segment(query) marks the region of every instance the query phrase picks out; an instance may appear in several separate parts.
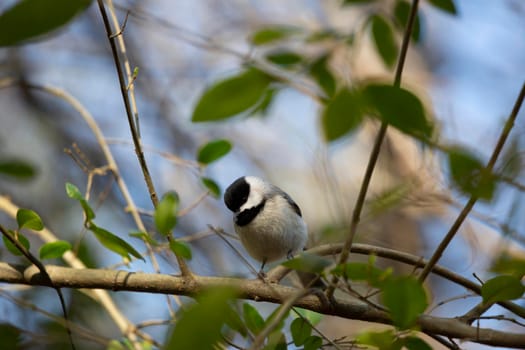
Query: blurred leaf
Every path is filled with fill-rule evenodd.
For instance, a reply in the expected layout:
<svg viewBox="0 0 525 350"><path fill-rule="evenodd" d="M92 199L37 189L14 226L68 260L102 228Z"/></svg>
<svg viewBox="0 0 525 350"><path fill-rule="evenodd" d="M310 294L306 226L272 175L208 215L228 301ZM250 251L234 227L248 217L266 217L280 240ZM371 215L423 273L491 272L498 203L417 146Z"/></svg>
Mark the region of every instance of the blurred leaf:
<svg viewBox="0 0 525 350"><path fill-rule="evenodd" d="M29 251L30 247L30 243L29 241L23 234L19 233L18 234L11 230L8 230L12 237L13 237L24 247ZM10 252L16 256L20 256L24 254L8 239L7 239L5 235L2 235L3 240L4 244L9 251Z"/></svg>
<svg viewBox="0 0 525 350"><path fill-rule="evenodd" d="M381 270L372 264L374 263L350 262L338 266L331 272L337 276L338 276L355 281L364 281L371 285L371 286L378 287L392 274L392 269Z"/></svg>
<svg viewBox="0 0 525 350"><path fill-rule="evenodd" d="M417 319L425 310L428 305L426 293L421 283L414 276L401 276L403 277L389 278L382 286L382 299L385 306L389 309L393 323L397 327L401 329L407 329L413 327Z"/></svg>
<svg viewBox="0 0 525 350"><path fill-rule="evenodd" d="M228 312L225 322L228 327L232 330L236 331L237 332L245 338L248 334L248 329L245 323L241 318L240 311L236 308L235 310L234 308L230 306Z"/></svg>
<svg viewBox="0 0 525 350"><path fill-rule="evenodd" d="M310 65L309 69L309 73L312 78L316 80L316 81L320 87L328 97L332 97L334 95L336 88L336 80L330 70L328 66L328 61L331 55L327 54L318 58Z"/></svg>
<svg viewBox="0 0 525 350"><path fill-rule="evenodd" d="M66 192L69 197L73 199L78 200L82 207L85 215L86 217L86 222L89 222L95 218L95 216L94 212L87 201L84 198L78 188L74 185L70 183L66 183Z"/></svg>
<svg viewBox="0 0 525 350"><path fill-rule="evenodd" d="M140 239L143 241L148 243L153 246L159 246L159 243L148 234L149 233L143 232L133 232L129 233L129 236Z"/></svg>
<svg viewBox="0 0 525 350"><path fill-rule="evenodd" d="M5 349L23 349L26 347L22 345L22 336L21 338L22 331L18 328L8 323L0 323L0 338L2 341L2 347Z"/></svg>
<svg viewBox="0 0 525 350"><path fill-rule="evenodd" d="M297 307L294 307L295 311L310 322L310 324L314 325L314 326L318 324L323 318L323 314L318 313L310 310Z"/></svg>
<svg viewBox="0 0 525 350"><path fill-rule="evenodd" d="M26 209L18 209L16 216L17 221L19 230L23 228L39 231L43 229L44 227L43 223L40 217L37 213L32 210Z"/></svg>
<svg viewBox="0 0 525 350"><path fill-rule="evenodd" d="M114 339L107 344L107 346L105 350L129 350L129 348L127 347L119 341Z"/></svg>
<svg viewBox="0 0 525 350"><path fill-rule="evenodd" d="M394 32L391 26L383 16L378 15L374 15L371 19L371 27L373 40L377 50L380 56L387 67L392 68L395 64L397 60L398 52L398 45L395 38Z"/></svg>
<svg viewBox="0 0 525 350"><path fill-rule="evenodd" d="M39 252L40 259L47 259L60 258L67 251L71 249L71 245L68 241L59 240L58 241L52 242L47 243L40 247Z"/></svg>
<svg viewBox="0 0 525 350"><path fill-rule="evenodd" d="M279 329L272 332L271 332L267 338L266 346L262 349L265 350L288 350L288 346L285 334Z"/></svg>
<svg viewBox="0 0 525 350"><path fill-rule="evenodd" d="M268 87L265 91L260 101L249 111L249 115L255 115L257 114L266 115L268 111L270 106L272 105L274 98L276 95L280 90L279 88L275 87Z"/></svg>
<svg viewBox="0 0 525 350"><path fill-rule="evenodd" d="M222 339L221 332L222 327L226 324L230 309L228 301L234 298L236 294L233 289L217 287L200 295L196 304L184 309L181 317L176 323L174 328L165 344L165 348L170 350L205 349L213 349L216 344Z"/></svg>
<svg viewBox="0 0 525 350"><path fill-rule="evenodd" d="M273 42L285 39L294 34L298 33L299 29L294 27L286 26L274 26L270 27L262 28L253 34L250 40L253 45L263 45L273 43Z"/></svg>
<svg viewBox="0 0 525 350"><path fill-rule="evenodd" d="M397 0L394 10L394 15L398 25L404 31L408 22L409 14L410 16L411 5L408 1L404 0ZM420 32L421 28L420 23L420 16L418 11L415 18L411 35L412 39L419 43L420 40Z"/></svg>
<svg viewBox="0 0 525 350"><path fill-rule="evenodd" d="M243 317L247 327L253 334L258 334L264 327L265 322L263 318L255 307L247 303L243 303Z"/></svg>
<svg viewBox="0 0 525 350"><path fill-rule="evenodd" d="M429 0L429 3L435 7L451 14L456 15L457 11L454 3L453 0Z"/></svg>
<svg viewBox="0 0 525 350"><path fill-rule="evenodd" d="M316 255L303 253L298 256L282 263L282 265L291 269L319 274L323 272L325 268L331 265L332 261L326 258Z"/></svg>
<svg viewBox="0 0 525 350"><path fill-rule="evenodd" d="M271 52L266 55L266 58L271 62L284 68L296 65L303 61L303 57L295 52L288 50L279 50L281 51Z"/></svg>
<svg viewBox="0 0 525 350"><path fill-rule="evenodd" d="M477 197L486 200L491 200L494 194L496 187L495 177L490 173L487 172L481 161L468 151L459 147L453 147L448 152L448 161L452 180L457 187L463 192L469 195Z"/></svg>
<svg viewBox="0 0 525 350"><path fill-rule="evenodd" d="M293 341L296 346L300 346L304 344L308 337L310 337L312 332L312 328L309 323L300 317L293 320L290 326L290 330L292 337Z"/></svg>
<svg viewBox="0 0 525 350"><path fill-rule="evenodd" d="M304 350L315 350L322 349L322 338L314 335L307 338L304 343Z"/></svg>
<svg viewBox="0 0 525 350"><path fill-rule="evenodd" d="M229 153L232 148L232 144L228 140L224 139L218 139L209 142L206 144L200 147L197 154L197 158L198 162L207 165L221 158Z"/></svg>
<svg viewBox="0 0 525 350"><path fill-rule="evenodd" d="M175 239L171 239L169 245L172 252L176 255L188 260L191 260L192 256L192 252L190 247L189 246L186 242L179 241Z"/></svg>
<svg viewBox="0 0 525 350"><path fill-rule="evenodd" d="M391 188L386 189L386 190L375 195L369 200L367 204L369 209L372 214L376 215L380 213L388 211L389 209L396 208L407 196L412 188L412 184L409 182L396 185Z"/></svg>
<svg viewBox="0 0 525 350"><path fill-rule="evenodd" d="M492 303L500 301L513 300L522 297L525 292L525 287L521 282L520 278L510 275L501 275L493 278L487 281L482 285L481 290L481 294L484 303Z"/></svg>
<svg viewBox="0 0 525 350"><path fill-rule="evenodd" d="M109 231L97 226L93 223L88 224L88 229L92 231L97 239L103 246L125 258L130 259L130 254L141 260L145 261L141 254L137 252L134 248L125 241L119 237Z"/></svg>
<svg viewBox="0 0 525 350"><path fill-rule="evenodd" d="M209 178L203 177L202 176L201 180L203 184L208 190L212 196L216 198L220 198L221 194L221 191L218 184L213 180Z"/></svg>
<svg viewBox="0 0 525 350"><path fill-rule="evenodd" d="M405 338L403 338L404 346L409 350L432 350L432 348L427 342L422 339L418 337L413 336L409 336Z"/></svg>
<svg viewBox="0 0 525 350"><path fill-rule="evenodd" d="M525 259L509 256L502 256L495 262L491 269L492 271L504 274L511 274L521 279L525 274Z"/></svg>
<svg viewBox="0 0 525 350"><path fill-rule="evenodd" d="M261 100L271 80L268 75L256 69L251 68L234 77L230 77L216 83L207 89L200 98L191 117L193 122L204 122L221 120L232 117L253 107Z"/></svg>
<svg viewBox="0 0 525 350"><path fill-rule="evenodd" d="M321 116L324 135L328 142L333 141L356 129L361 123L363 119L363 115L362 102L359 94L353 90L343 89L328 101Z"/></svg>
<svg viewBox="0 0 525 350"><path fill-rule="evenodd" d="M395 336L393 330L385 330L387 331L380 332L368 331L360 334L356 337L356 341L360 344L368 345L373 346L381 350L400 350L403 344L400 339Z"/></svg>
<svg viewBox="0 0 525 350"><path fill-rule="evenodd" d="M347 5L362 4L371 3L377 1L375 0L344 0L343 2L343 6Z"/></svg>
<svg viewBox="0 0 525 350"><path fill-rule="evenodd" d="M520 149L520 135L515 134L515 135L507 144L503 151L503 153L500 158L501 160L500 162L501 166L498 172L503 174L508 177L512 178L516 178L521 174L524 162L523 155Z"/></svg>
<svg viewBox="0 0 525 350"><path fill-rule="evenodd" d="M177 223L177 214L179 203L179 198L177 192L166 192L163 196L156 208L154 214L154 221L157 231L163 235L168 235L170 231L174 229Z"/></svg>
<svg viewBox="0 0 525 350"><path fill-rule="evenodd" d="M14 159L10 160L0 160L0 173L13 178L21 180L28 180L32 178L36 175L36 171L34 167L30 164L21 160Z"/></svg>
<svg viewBox="0 0 525 350"><path fill-rule="evenodd" d="M366 100L368 108L382 120L403 132L420 138L427 139L432 136L433 126L429 121L422 103L416 95L409 91L402 88L397 88L389 85L377 84L372 83L363 87L363 94Z"/></svg>
<svg viewBox="0 0 525 350"><path fill-rule="evenodd" d="M0 46L9 46L19 44L31 39L35 39L40 36L48 33L64 25L77 15L87 9L91 2L90 0L48 0L44 1L38 0L22 0L15 4L0 15Z"/></svg>

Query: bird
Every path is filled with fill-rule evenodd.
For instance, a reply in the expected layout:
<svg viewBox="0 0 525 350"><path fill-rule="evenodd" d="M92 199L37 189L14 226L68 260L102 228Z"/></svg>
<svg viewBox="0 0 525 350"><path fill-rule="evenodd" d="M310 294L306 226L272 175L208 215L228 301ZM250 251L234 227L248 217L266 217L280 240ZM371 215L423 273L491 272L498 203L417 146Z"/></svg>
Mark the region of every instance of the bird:
<svg viewBox="0 0 525 350"><path fill-rule="evenodd" d="M298 252L302 251L307 243L308 231L300 209L296 203L288 194L278 187L255 176L242 176L234 181L226 190L224 194L224 202L227 208L233 212L234 228L239 237L242 244L250 256L262 264L258 276L264 276L264 266L268 263L286 258L290 259Z"/></svg>

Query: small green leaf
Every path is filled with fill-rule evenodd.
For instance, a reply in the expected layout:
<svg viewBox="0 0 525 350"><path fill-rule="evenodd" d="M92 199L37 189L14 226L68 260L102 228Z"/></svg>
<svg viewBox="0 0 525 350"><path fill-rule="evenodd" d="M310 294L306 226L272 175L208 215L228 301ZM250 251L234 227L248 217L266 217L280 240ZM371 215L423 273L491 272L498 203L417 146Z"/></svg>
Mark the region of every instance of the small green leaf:
<svg viewBox="0 0 525 350"><path fill-rule="evenodd" d="M44 227L43 223L40 217L37 213L32 210L26 209L18 209L16 216L19 230L23 228L39 231L43 229Z"/></svg>
<svg viewBox="0 0 525 350"><path fill-rule="evenodd" d="M397 0L394 10L394 15L399 28L405 30L408 20L411 8L411 4L405 0ZM417 13L415 18L411 35L413 39L417 42L419 42L421 29L419 12Z"/></svg>
<svg viewBox="0 0 525 350"><path fill-rule="evenodd" d="M255 307L247 303L243 303L243 317L247 327L252 333L257 334L264 328L265 323L263 318Z"/></svg>
<svg viewBox="0 0 525 350"><path fill-rule="evenodd" d="M154 220L155 226L158 232L164 235L168 235L170 231L174 229L177 223L177 214L179 203L179 198L177 192L167 192L162 198L155 210L154 215Z"/></svg>
<svg viewBox="0 0 525 350"><path fill-rule="evenodd" d="M355 91L346 89L342 89L332 98L328 101L322 113L321 120L325 139L330 142L335 140L355 130L361 123L363 119L363 112L361 99L359 94Z"/></svg>
<svg viewBox="0 0 525 350"><path fill-rule="evenodd" d="M378 15L374 15L371 19L371 27L374 43L379 54L383 61L387 67L392 68L395 64L397 60L398 52L398 45L395 38L394 32L391 26L387 20L382 16Z"/></svg>
<svg viewBox="0 0 525 350"><path fill-rule="evenodd" d="M328 63L330 57L329 53L321 56L311 63L309 69L309 73L312 78L316 80L317 83L324 92L327 97L332 97L336 90L336 80L329 68Z"/></svg>
<svg viewBox="0 0 525 350"><path fill-rule="evenodd" d="M367 104L368 110L381 120L389 124L403 132L420 138L427 139L432 137L433 127L428 118L422 103L416 95L409 91L402 88L397 88L390 85L378 84L372 83L364 87L362 92Z"/></svg>
<svg viewBox="0 0 525 350"><path fill-rule="evenodd" d="M325 268L331 265L332 261L323 257L316 255L303 253L298 256L282 263L282 265L291 269L296 270L307 272L315 273L319 274L323 272Z"/></svg>
<svg viewBox="0 0 525 350"><path fill-rule="evenodd" d="M78 201L81 205L83 209L84 213L86 217L86 223L90 222L91 221L95 218L95 214L93 210L90 206L89 204L84 198L78 188L74 185L70 183L66 183L66 192L69 197Z"/></svg>
<svg viewBox="0 0 525 350"><path fill-rule="evenodd" d="M356 341L360 344L362 344L376 347L377 349L384 350L400 350L403 344L399 338L397 338L392 330L388 330L381 332L375 332L371 331L362 333L356 337Z"/></svg>
<svg viewBox="0 0 525 350"><path fill-rule="evenodd" d="M197 154L197 159L199 163L205 164L209 164L219 159L229 153L232 148L232 144L228 140L222 139L211 141L200 147Z"/></svg>
<svg viewBox="0 0 525 350"><path fill-rule="evenodd" d="M309 336L305 341L303 345L304 345L304 350L315 350L322 349L322 338L318 336Z"/></svg>
<svg viewBox="0 0 525 350"><path fill-rule="evenodd" d="M350 262L345 264L337 266L332 272L334 274L341 277L355 281L364 281L372 286L376 287L380 287L382 283L390 277L392 273L392 269L381 270L370 263Z"/></svg>
<svg viewBox="0 0 525 350"><path fill-rule="evenodd" d="M500 301L513 300L522 297L525 291L525 286L521 282L520 278L510 275L500 275L489 280L485 282L482 286L481 290L481 294L484 303L492 303Z"/></svg>
<svg viewBox="0 0 525 350"><path fill-rule="evenodd" d="M256 105L264 96L266 90L272 79L266 74L256 69L251 68L236 76L225 79L216 83L207 89L200 98L191 117L193 122L203 122L216 121L226 119L247 111Z"/></svg>
<svg viewBox="0 0 525 350"><path fill-rule="evenodd" d="M7 239L5 235L2 235L3 240L4 244L9 251L16 256L20 256L24 254L8 239ZM18 242L20 242L22 246L26 248L26 250L30 250L30 243L28 239L23 235L20 233L16 234L13 230L9 230L10 235L15 238L18 237Z"/></svg>
<svg viewBox="0 0 525 350"><path fill-rule="evenodd" d="M319 324L319 322L323 319L323 315L314 311L297 307L293 309L304 318L310 322L310 324L315 325Z"/></svg>
<svg viewBox="0 0 525 350"><path fill-rule="evenodd" d="M23 43L30 39L34 39L50 32L64 25L77 15L85 10L90 4L92 0L48 0L44 1L38 0L24 0L18 2L0 15L0 46L9 46Z"/></svg>
<svg viewBox="0 0 525 350"><path fill-rule="evenodd" d="M30 164L24 161L13 159L11 160L0 160L0 174L3 174L7 176L12 177L19 180L28 180L34 177L37 173L34 167Z"/></svg>
<svg viewBox="0 0 525 350"><path fill-rule="evenodd" d="M133 232L129 233L129 236L140 239L145 242L149 243L152 246L159 246L159 243L154 239L146 232L138 231L140 232Z"/></svg>
<svg viewBox="0 0 525 350"><path fill-rule="evenodd" d="M125 258L130 259L130 254L134 256L139 259L144 260L140 253L139 253L130 245L125 241L119 237L109 231L97 226L93 223L89 223L88 230L92 231L99 242L108 249L120 255Z"/></svg>
<svg viewBox="0 0 525 350"><path fill-rule="evenodd" d="M269 109L273 102L274 98L280 90L278 87L275 87L271 86L266 89L261 99L249 112L250 116L259 114L265 116L268 112Z"/></svg>
<svg viewBox="0 0 525 350"><path fill-rule="evenodd" d="M290 329L293 341L296 346L300 346L304 344L308 337L310 337L312 332L312 328L309 323L299 316L298 318L291 322Z"/></svg>
<svg viewBox="0 0 525 350"><path fill-rule="evenodd" d="M216 287L199 296L198 303L184 309L173 330L165 343L165 348L172 350L203 349L213 349L222 338L221 330L227 322L230 312L229 302L237 295L233 289Z"/></svg>
<svg viewBox="0 0 525 350"><path fill-rule="evenodd" d="M176 255L188 260L191 260L192 256L192 252L191 249L187 243L173 239L171 239L169 245L172 252Z"/></svg>
<svg viewBox="0 0 525 350"><path fill-rule="evenodd" d="M478 197L478 198L486 200L491 200L494 194L496 187L495 176L492 174L487 172L485 167L479 159L470 152L459 147L453 147L448 152L448 163L452 180L459 190L469 195Z"/></svg>
<svg viewBox="0 0 525 350"><path fill-rule="evenodd" d="M450 14L456 15L457 11L454 3L453 0L429 0L429 3L435 7L449 13Z"/></svg>
<svg viewBox="0 0 525 350"><path fill-rule="evenodd" d="M279 50L281 51L276 51L268 53L266 57L269 61L284 68L287 68L298 64L303 61L303 57L295 52L287 50Z"/></svg>
<svg viewBox="0 0 525 350"><path fill-rule="evenodd" d="M401 276L403 277L389 278L382 286L382 299L385 306L389 309L393 323L397 327L401 329L408 329L415 325L416 320L425 310L428 305L426 293L421 283L414 276Z"/></svg>
<svg viewBox="0 0 525 350"><path fill-rule="evenodd" d="M503 274L511 274L521 279L525 274L525 259L509 256L500 256L494 264L491 269L492 271L497 272Z"/></svg>
<svg viewBox="0 0 525 350"><path fill-rule="evenodd" d="M40 259L50 259L62 257L65 252L71 249L71 245L68 241L58 240L60 241L51 242L47 243L40 247L39 252Z"/></svg>
<svg viewBox="0 0 525 350"><path fill-rule="evenodd" d="M215 197L216 198L220 198L221 194L221 191L219 185L213 180L209 178L203 177L201 180L204 186L207 188L211 195Z"/></svg>
<svg viewBox="0 0 525 350"><path fill-rule="evenodd" d="M259 30L253 34L250 41L254 45L263 45L273 43L273 42L285 39L294 34L299 32L299 29L297 28L286 26L273 26L271 27L267 27Z"/></svg>
<svg viewBox="0 0 525 350"><path fill-rule="evenodd" d="M432 350L432 348L427 342L422 339L418 337L413 336L409 336L405 338L403 338L404 346L409 350Z"/></svg>

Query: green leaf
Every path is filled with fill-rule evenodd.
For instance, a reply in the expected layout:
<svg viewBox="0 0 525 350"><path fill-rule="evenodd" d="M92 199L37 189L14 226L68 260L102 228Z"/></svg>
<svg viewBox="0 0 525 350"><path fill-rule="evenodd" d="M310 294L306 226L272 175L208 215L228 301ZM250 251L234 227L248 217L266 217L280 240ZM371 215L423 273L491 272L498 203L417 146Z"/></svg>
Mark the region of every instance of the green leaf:
<svg viewBox="0 0 525 350"><path fill-rule="evenodd" d="M84 213L86 217L86 223L92 221L95 217L94 211L92 209L89 204L84 198L78 188L74 185L70 183L66 183L66 192L69 197L78 201L81 205L83 209Z"/></svg>
<svg viewBox="0 0 525 350"><path fill-rule="evenodd" d="M140 239L145 242L149 243L152 246L159 246L159 243L154 239L146 232L138 231L140 232L133 232L129 233L129 236Z"/></svg>
<svg viewBox="0 0 525 350"><path fill-rule="evenodd" d="M399 28L405 30L408 20L410 13L411 5L408 1L404 0L398 0L395 5L394 11L394 15ZM421 29L419 12L418 14L417 12L414 22L411 35L412 39L419 43L420 37L420 33Z"/></svg>
<svg viewBox="0 0 525 350"><path fill-rule="evenodd" d="M453 0L429 0L429 3L435 7L439 9L449 13L450 14L456 15L457 11L454 3Z"/></svg>
<svg viewBox="0 0 525 350"><path fill-rule="evenodd" d="M44 1L38 0L24 0L20 1L0 15L0 46L9 46L23 43L29 40L34 39L50 32L64 25L77 15L87 9L91 2L90 0L48 0Z"/></svg>
<svg viewBox="0 0 525 350"><path fill-rule="evenodd" d="M525 274L525 259L518 258L510 256L503 256L498 258L498 260L494 264L491 269L492 271L504 274L511 274L521 279Z"/></svg>
<svg viewBox="0 0 525 350"><path fill-rule="evenodd" d="M375 332L371 331L362 333L356 337L356 341L360 344L368 345L373 346L381 350L400 350L403 344L399 338L397 338L392 330L387 330L382 332Z"/></svg>
<svg viewBox="0 0 525 350"><path fill-rule="evenodd" d="M197 154L197 158L198 162L202 163L207 165L219 159L229 153L232 148L232 144L228 140L222 139L211 141L200 147Z"/></svg>
<svg viewBox="0 0 525 350"><path fill-rule="evenodd" d="M265 322L263 318L255 307L247 303L243 303L243 317L247 327L253 334L258 334L264 327Z"/></svg>
<svg viewBox="0 0 525 350"><path fill-rule="evenodd" d="M221 330L226 323L228 318L230 307L228 302L236 296L236 294L233 289L216 287L201 295L198 299L198 303L184 310L180 319L176 323L174 328L165 344L165 348L172 350L203 349L213 349L216 344L222 339Z"/></svg>
<svg viewBox="0 0 525 350"><path fill-rule="evenodd" d="M276 330L272 332L271 332L267 338L267 343L263 350L288 350L287 342L285 334L280 330Z"/></svg>
<svg viewBox="0 0 525 350"><path fill-rule="evenodd" d="M331 265L332 261L323 257L316 255L303 253L298 256L282 263L282 265L291 269L296 270L313 273L319 274L323 272L325 268Z"/></svg>
<svg viewBox="0 0 525 350"><path fill-rule="evenodd" d="M352 262L337 266L332 272L332 273L338 276L355 281L364 281L371 285L371 286L378 287L386 280L391 276L392 272L391 268L384 270L379 269L370 263Z"/></svg>
<svg viewBox="0 0 525 350"><path fill-rule="evenodd" d="M422 103L416 95L409 91L402 88L398 88L388 85L371 83L363 88L363 92L369 111L383 121L389 124L403 132L420 138L427 139L432 136L433 126L429 121Z"/></svg>
<svg viewBox="0 0 525 350"><path fill-rule="evenodd" d="M219 185L213 180L209 178L203 177L202 176L201 180L203 184L208 190L212 196L216 198L220 198L221 194L221 191Z"/></svg>
<svg viewBox="0 0 525 350"><path fill-rule="evenodd" d="M377 0L344 0L342 5L344 6L346 5L363 4L375 2Z"/></svg>
<svg viewBox="0 0 525 350"><path fill-rule="evenodd" d="M231 77L216 83L207 89L200 98L191 117L193 122L205 122L222 120L232 117L248 110L256 105L263 97L266 90L272 79L266 74L256 69L251 68L234 77Z"/></svg>
<svg viewBox="0 0 525 350"><path fill-rule="evenodd" d="M0 339L2 339L2 347L5 349L21 349L25 347L22 344L22 331L18 328L8 323L0 323Z"/></svg>
<svg viewBox="0 0 525 350"><path fill-rule="evenodd" d="M317 83L328 97L332 97L336 90L336 80L333 75L328 66L328 61L331 55L327 54L323 55L312 62L309 68L309 73L312 78L315 79Z"/></svg>
<svg viewBox="0 0 525 350"><path fill-rule="evenodd" d="M428 305L426 293L421 283L414 276L401 276L403 277L389 278L382 286L382 299L385 306L389 309L393 323L397 327L401 329L408 329L415 325L416 320L425 310Z"/></svg>
<svg viewBox="0 0 525 350"><path fill-rule="evenodd" d="M26 162L15 159L10 160L0 160L0 174L3 174L7 176L12 177L19 180L28 180L34 177L37 173L34 167L30 164Z"/></svg>
<svg viewBox="0 0 525 350"><path fill-rule="evenodd" d="M278 51L271 52L266 55L266 57L269 61L284 68L288 68L295 65L299 64L303 61L303 57L295 52L288 50L280 50Z"/></svg>
<svg viewBox="0 0 525 350"><path fill-rule="evenodd" d="M306 342L307 338L311 336L312 328L309 323L299 316L298 318L291 322L290 329L293 341L296 346L301 346Z"/></svg>
<svg viewBox="0 0 525 350"><path fill-rule="evenodd" d="M303 345L304 345L304 350L317 350L322 348L322 338L318 336L311 336L307 338Z"/></svg>
<svg viewBox="0 0 525 350"><path fill-rule="evenodd" d="M250 40L253 45L264 45L288 38L290 36L299 32L298 28L287 26L271 26L273 27L268 27L260 29L252 35Z"/></svg>
<svg viewBox="0 0 525 350"><path fill-rule="evenodd" d="M496 302L516 299L522 297L525 291L525 286L521 282L520 278L510 275L500 275L489 280L485 282L482 286L481 290L481 294L484 303L492 303Z"/></svg>
<svg viewBox="0 0 525 350"><path fill-rule="evenodd" d="M413 183L409 181L405 183L397 184L392 187L385 190L373 196L370 200L367 201L367 205L371 214L374 216L387 211L390 209L397 207L406 199L413 187Z"/></svg>
<svg viewBox="0 0 525 350"><path fill-rule="evenodd" d="M310 322L310 324L315 325L319 324L319 322L323 319L323 315L314 311L297 307L293 309L304 318Z"/></svg>
<svg viewBox="0 0 525 350"><path fill-rule="evenodd" d="M62 257L65 252L71 249L71 245L68 241L58 240L60 241L51 242L47 243L40 247L39 252L40 259L50 259Z"/></svg>
<svg viewBox="0 0 525 350"><path fill-rule="evenodd" d="M281 90L277 87L268 87L265 91L260 101L249 111L249 115L255 115L259 114L263 115L263 116L267 114L269 109L273 102L275 95Z"/></svg>
<svg viewBox="0 0 525 350"><path fill-rule="evenodd" d="M405 338L403 338L404 346L409 350L432 350L432 348L427 342L422 339L418 337L413 336L409 336Z"/></svg>
<svg viewBox="0 0 525 350"><path fill-rule="evenodd" d="M123 257L131 260L129 255L132 255L139 259L144 260L140 253L139 253L130 245L125 241L119 237L109 231L97 226L93 223L88 224L88 229L92 231L99 242L108 249L122 256Z"/></svg>
<svg viewBox="0 0 525 350"><path fill-rule="evenodd" d="M329 143L355 130L361 123L363 119L363 115L362 102L359 94L355 91L346 89L342 89L332 98L328 101L322 113L321 121L325 138Z"/></svg>
<svg viewBox="0 0 525 350"><path fill-rule="evenodd" d="M494 194L496 187L495 177L492 173L488 173L480 160L470 152L459 147L453 147L448 152L448 163L452 180L459 190L466 194L486 200L491 200Z"/></svg>
<svg viewBox="0 0 525 350"><path fill-rule="evenodd" d="M43 223L40 217L37 213L32 210L26 209L19 209L17 212L16 217L18 225L19 230L25 228L38 231L42 230L44 227Z"/></svg>
<svg viewBox="0 0 525 350"><path fill-rule="evenodd" d="M168 235L170 231L174 229L177 223L177 214L179 203L179 198L177 192L166 192L159 203L156 208L154 214L154 220L155 226L158 232L164 235Z"/></svg>
<svg viewBox="0 0 525 350"><path fill-rule="evenodd" d="M188 260L191 260L192 256L192 252L191 249L187 243L173 239L171 239L169 245L172 252L176 255Z"/></svg>
<svg viewBox="0 0 525 350"><path fill-rule="evenodd" d="M380 56L387 67L391 68L396 64L399 49L394 34L394 32L391 26L383 16L377 15L371 16L371 27L373 40L377 50Z"/></svg>
<svg viewBox="0 0 525 350"><path fill-rule="evenodd" d="M7 239L5 235L2 235L3 240L4 244L9 251L16 256L20 256L24 254L8 239ZM18 237L18 242L20 242L22 246L26 248L26 250L30 250L30 243L28 239L23 235L20 233L16 234L13 230L9 230L10 235L15 238Z"/></svg>

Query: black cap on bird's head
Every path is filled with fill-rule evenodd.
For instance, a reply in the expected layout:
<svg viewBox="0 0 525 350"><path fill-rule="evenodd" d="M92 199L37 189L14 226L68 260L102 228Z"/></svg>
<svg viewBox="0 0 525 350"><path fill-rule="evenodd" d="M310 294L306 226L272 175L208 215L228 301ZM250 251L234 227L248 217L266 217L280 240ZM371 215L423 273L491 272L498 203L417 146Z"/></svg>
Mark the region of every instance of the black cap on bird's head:
<svg viewBox="0 0 525 350"><path fill-rule="evenodd" d="M245 177L243 176L234 181L226 190L224 196L224 201L226 206L233 212L238 212L241 206L247 201L250 191L250 184L247 182Z"/></svg>

